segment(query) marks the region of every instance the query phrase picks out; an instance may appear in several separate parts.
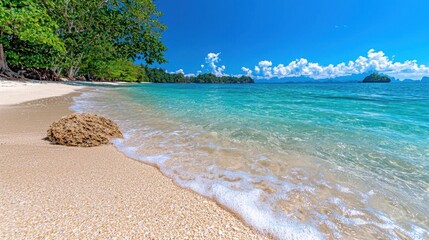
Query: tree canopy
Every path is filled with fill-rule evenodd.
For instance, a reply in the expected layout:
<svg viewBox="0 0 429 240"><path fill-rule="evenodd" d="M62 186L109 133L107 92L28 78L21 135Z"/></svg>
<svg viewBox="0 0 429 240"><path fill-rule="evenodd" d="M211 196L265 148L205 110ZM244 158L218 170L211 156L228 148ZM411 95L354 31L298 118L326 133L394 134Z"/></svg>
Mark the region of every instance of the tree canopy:
<svg viewBox="0 0 429 240"><path fill-rule="evenodd" d="M104 1L96 0L49 0L45 5L51 14L59 25L58 34L61 36L68 47L67 52L61 60L63 64L62 68L67 69L69 78L75 75L80 71L85 74L97 71L96 67L103 63L119 59L124 60L133 61L137 59L143 59L147 64L151 64L155 62L161 63L165 62L164 55L166 48L160 40L162 31L167 28L157 20L162 14L156 10L155 4L150 0L129 0L125 1L115 0L108 0Z"/></svg>
<svg viewBox="0 0 429 240"><path fill-rule="evenodd" d="M65 47L59 36L54 33L58 26L54 20L49 15L44 7L36 1L26 0L2 0L0 3L0 23L1 43L5 44L9 42L11 39L16 38L21 41L26 41L37 44L40 44L52 47L60 51L64 51Z"/></svg>
<svg viewBox="0 0 429 240"><path fill-rule="evenodd" d="M117 61L130 62L140 59L147 64L166 62L164 55L166 48L161 41L162 32L167 28L157 20L161 15L152 0L84 0L1 0L0 5L0 48L1 55L5 49L6 57L0 56L0 61L6 66L5 58L9 60L11 65L17 67L44 67L52 69L62 75L72 78L78 75L97 73L105 64Z"/></svg>
<svg viewBox="0 0 429 240"><path fill-rule="evenodd" d="M45 7L38 2L29 0L2 0L0 3L0 74L9 77L18 77L9 68L5 58L9 58L12 65L21 65L38 66L42 65L43 60L46 54L40 55L35 52L42 51L47 52L51 51L61 52L65 52L65 45L59 36L54 33L58 26L55 21L49 16ZM25 53L21 53L25 49L29 50ZM5 49L10 51L6 51L7 55L4 52ZM26 53L31 51L31 55Z"/></svg>

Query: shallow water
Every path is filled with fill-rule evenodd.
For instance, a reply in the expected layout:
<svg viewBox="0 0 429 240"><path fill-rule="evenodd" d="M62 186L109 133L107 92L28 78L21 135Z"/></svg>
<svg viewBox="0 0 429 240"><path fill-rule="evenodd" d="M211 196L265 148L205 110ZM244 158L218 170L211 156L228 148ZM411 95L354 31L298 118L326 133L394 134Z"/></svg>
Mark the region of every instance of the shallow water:
<svg viewBox="0 0 429 240"><path fill-rule="evenodd" d="M429 84L259 84L237 85L169 85L147 84L127 86L99 87L76 98L73 110L99 113L117 121L125 134L124 140L115 140L115 145L129 156L157 166L180 185L212 198L233 211L254 227L282 239L355 239L422 239L429 237Z"/></svg>

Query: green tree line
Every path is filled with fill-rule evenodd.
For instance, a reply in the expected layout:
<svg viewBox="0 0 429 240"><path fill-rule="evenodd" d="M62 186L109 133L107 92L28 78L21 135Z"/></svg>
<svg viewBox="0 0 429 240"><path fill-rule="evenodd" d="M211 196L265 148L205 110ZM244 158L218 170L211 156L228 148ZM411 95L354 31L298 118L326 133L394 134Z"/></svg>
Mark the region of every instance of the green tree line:
<svg viewBox="0 0 429 240"><path fill-rule="evenodd" d="M162 69L158 68L151 68L145 67L144 71L147 77L143 82L166 83L221 83L225 84L234 83L254 83L254 81L251 77L245 76L236 77L234 76L223 76L219 77L211 73L200 74L195 76L186 76L181 73L169 73Z"/></svg>
<svg viewBox="0 0 429 240"><path fill-rule="evenodd" d="M233 76L224 76L218 77L211 73L200 74L195 76L186 76L182 73L169 73L165 70L160 68L152 68L142 65L138 66L128 61L115 61L104 65L97 70L96 75L98 79L93 80L116 81L141 82L162 83L214 83L225 84L248 83L254 83L254 81L251 77L245 76L241 76L237 77Z"/></svg>

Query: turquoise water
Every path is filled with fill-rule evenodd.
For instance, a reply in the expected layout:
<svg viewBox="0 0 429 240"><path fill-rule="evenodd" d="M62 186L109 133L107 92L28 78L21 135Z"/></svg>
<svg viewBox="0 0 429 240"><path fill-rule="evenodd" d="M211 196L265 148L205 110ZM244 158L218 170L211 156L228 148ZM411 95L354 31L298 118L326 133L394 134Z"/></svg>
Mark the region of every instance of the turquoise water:
<svg viewBox="0 0 429 240"><path fill-rule="evenodd" d="M73 110L99 113L117 121L125 133L125 139L115 141L115 145L129 156L157 166L180 185L212 198L233 211L249 224L280 239L348 239L352 238L367 239L429 239L429 84L260 84L238 85L167 85L147 84L113 87L99 87L76 98Z"/></svg>

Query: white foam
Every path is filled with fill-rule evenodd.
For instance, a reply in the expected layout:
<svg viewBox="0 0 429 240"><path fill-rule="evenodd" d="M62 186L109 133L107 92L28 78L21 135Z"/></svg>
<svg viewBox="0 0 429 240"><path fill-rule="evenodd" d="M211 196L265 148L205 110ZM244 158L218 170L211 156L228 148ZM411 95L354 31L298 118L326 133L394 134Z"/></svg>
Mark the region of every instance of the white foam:
<svg viewBox="0 0 429 240"><path fill-rule="evenodd" d="M166 155L161 155L143 156L138 154L137 152L138 148L133 146L128 146L123 143L125 141L122 139L115 139L112 141L114 145L128 156L135 159L146 162L147 163L156 165L160 167L164 165L164 164L170 157ZM124 134L124 138L128 135Z"/></svg>
<svg viewBox="0 0 429 240"><path fill-rule="evenodd" d="M232 179L239 179L240 190L231 188L236 182L230 183L220 180L211 180L210 177L200 176L193 178L193 181L185 181L173 174L173 171L165 166L165 164L169 157L164 155L154 156L143 156L136 153L137 148L124 145L123 139L117 139L113 142L119 149L129 156L147 163L157 165L163 173L172 177L179 184L203 195L214 199L243 218L246 222L262 232L268 233L280 239L324 239L324 237L312 224L301 223L287 216L286 214L276 213L271 210L269 205L260 201L263 191L252 187L251 182L266 181L281 183L275 176L262 176L256 177L244 172L222 171L213 165L206 167L210 172L220 174ZM296 186L292 186L286 183L280 184L284 189L299 188ZM312 188L302 188L311 192Z"/></svg>

